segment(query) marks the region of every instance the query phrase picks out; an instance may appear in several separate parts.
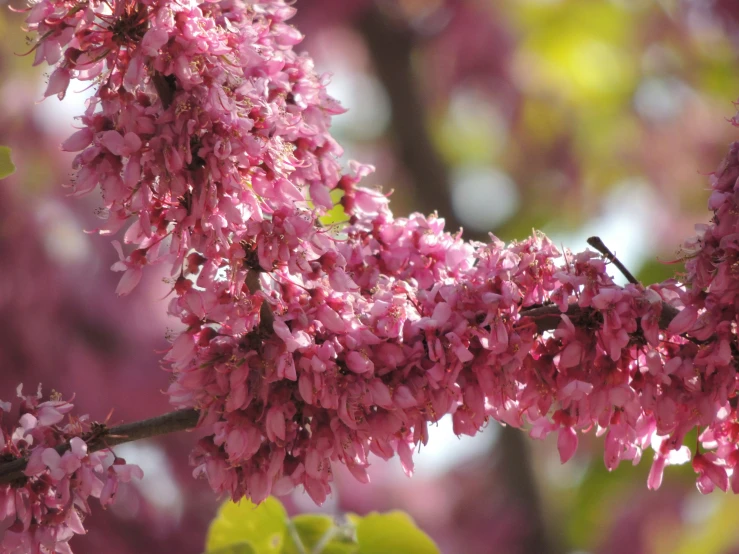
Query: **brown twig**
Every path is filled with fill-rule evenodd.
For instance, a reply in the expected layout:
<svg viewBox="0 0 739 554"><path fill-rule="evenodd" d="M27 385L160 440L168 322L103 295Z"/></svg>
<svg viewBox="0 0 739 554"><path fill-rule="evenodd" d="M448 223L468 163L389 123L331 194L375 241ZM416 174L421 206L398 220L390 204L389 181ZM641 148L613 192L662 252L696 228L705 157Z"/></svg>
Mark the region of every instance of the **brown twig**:
<svg viewBox="0 0 739 554"><path fill-rule="evenodd" d="M617 267L630 283L635 284L639 284L639 282L618 258L609 250L600 237L594 236L587 239L587 243L598 251L607 259Z"/></svg>
<svg viewBox="0 0 739 554"><path fill-rule="evenodd" d="M535 323L539 333L556 329L560 322L563 313L574 319L582 317L589 313L594 313L595 311L589 308L582 308L576 304L570 305L566 311L562 312L556 304L549 304L548 305L525 308L520 311L520 316L532 319ZM660 329L666 330L669 324L680 311L668 304L663 302L660 318L658 322Z"/></svg>

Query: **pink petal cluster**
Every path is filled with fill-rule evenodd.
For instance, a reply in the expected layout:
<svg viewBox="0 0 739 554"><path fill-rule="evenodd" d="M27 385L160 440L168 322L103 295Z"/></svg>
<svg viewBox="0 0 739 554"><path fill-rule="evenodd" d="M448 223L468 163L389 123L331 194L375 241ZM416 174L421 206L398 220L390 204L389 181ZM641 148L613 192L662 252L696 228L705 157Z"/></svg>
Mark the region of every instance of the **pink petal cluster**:
<svg viewBox="0 0 739 554"><path fill-rule="evenodd" d="M239 237L252 237L260 223L269 228L279 207L305 203L305 193L309 192L315 206L329 210L333 204L329 194L340 178L337 157L342 151L327 132L330 116L344 110L324 92L325 79L315 75L311 58L295 54L291 47L303 37L283 21L295 12L282 1L251 4L240 1L195 3L133 1L69 3L57 0L42 0L33 6L26 21L42 37L36 49L36 61L58 62L45 95L64 95L70 78L101 83L80 120L83 127L61 145L65 151L80 152L75 159L75 193L83 194L99 186L105 203L103 233L115 232L128 222L124 240L137 246L125 256L120 243L115 243L121 259L112 269L123 272L117 292L125 295L137 285L145 265L160 261L171 262L174 276L184 275L186 254L196 250L209 261L205 268L216 270L219 264L240 264L244 253L238 242ZM273 242L258 247L281 249ZM313 219L306 208L307 226ZM285 256L285 250L270 255Z"/></svg>
<svg viewBox="0 0 739 554"><path fill-rule="evenodd" d="M709 199L709 208L714 214L710 223L696 225L697 236L684 244L686 263L685 289L679 292L685 308L672 322L668 330L674 333L686 333L693 341L686 344L678 357L681 363L672 360L673 365L684 371L690 370L702 379L695 381L691 392L696 389L714 409L714 420L699 422L707 427L698 438L702 446L712 451L694 456L693 467L699 475L698 487L701 492L710 492L716 487L725 491L730 486L734 493L739 493L739 471L735 470L739 460L739 416L737 412L737 395L736 372L739 349L737 333L739 289L739 143L733 143L719 167L711 176L712 193ZM712 390L705 385L708 380L722 383L720 389Z"/></svg>
<svg viewBox="0 0 739 554"><path fill-rule="evenodd" d="M196 408L213 432L200 441L192 460L215 490L257 501L301 486L320 504L330 491L333 462L341 462L364 483L370 453L386 459L398 454L407 473L412 473L412 450L428 441L428 426L450 413L457 433L474 435L491 419L528 430L537 439L555 432L562 462L575 454L579 433L592 430L605 436L605 463L610 470L624 460L638 462L649 445L655 450L648 486L659 487L665 465L692 459L701 491L727 487L736 461L736 290L737 167L735 149L714 178L711 206L717 216L691 244L686 283L617 286L607 274L607 265L595 252L561 254L543 234L507 246L492 236L489 243L471 243L445 231L443 219L418 215L394 219L382 194L356 185L371 169L357 164L343 176L336 157L342 152L328 132L331 115L342 111L325 92L326 79L315 74L310 58L292 50L302 36L285 22L295 11L283 1L83 1L41 0L32 7L28 21L41 37L36 60L57 64L46 93L63 95L71 77L100 83L77 132L64 143L65 150L77 151L75 191L84 193L100 187L107 211L106 233L129 224L124 237L129 253L118 242L121 295L135 288L145 266L155 262L171 263L174 295L169 309L185 326L165 358L174 380L168 392L175 406ZM332 207L335 188L351 221L343 228L325 228L318 218ZM686 452L684 436L697 426L707 452ZM664 316L680 310L667 329Z"/></svg>
<svg viewBox="0 0 739 554"><path fill-rule="evenodd" d="M86 533L82 522L84 515L90 512L89 497L98 498L102 506L107 506L113 501L119 483L143 476L141 469L118 458L109 450L89 451L85 436L90 437L93 425L86 416L78 417L70 415L74 405L55 396L43 402L41 394L24 396L19 386L20 414L14 426L0 428L0 457L6 461L23 458L28 460L23 476L11 484L0 484L0 521L4 530L0 544L0 552L10 554L30 553L39 554L56 553L67 554L72 552L67 542L75 535ZM0 416L4 419L11 411L11 403L0 402Z"/></svg>

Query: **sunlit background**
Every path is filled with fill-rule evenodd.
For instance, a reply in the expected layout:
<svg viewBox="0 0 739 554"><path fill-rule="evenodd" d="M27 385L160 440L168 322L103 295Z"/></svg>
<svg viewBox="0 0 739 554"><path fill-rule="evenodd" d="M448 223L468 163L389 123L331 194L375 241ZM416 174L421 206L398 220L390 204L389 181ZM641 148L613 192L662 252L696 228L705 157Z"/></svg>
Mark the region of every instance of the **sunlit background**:
<svg viewBox="0 0 739 554"><path fill-rule="evenodd" d="M465 236L484 241L490 231L508 242L541 228L560 245L581 251L587 237L597 233L644 283L660 281L680 270L676 250L697 223L706 222L707 178L739 131L730 124L739 90L739 1L723 0L298 0L295 24L307 35L303 47L313 54L319 71L333 74L330 90L350 111L335 119L334 132L349 158L372 163L379 169L367 184L393 192L391 205L397 215L437 210L451 229L465 228ZM5 8L0 16L0 144L11 146L18 172L0 186L0 398L10 399L19 383L76 396L77 407L97 419L125 422L165 412L168 375L158 367L169 321L165 315L169 285L153 274L128 298L113 295L118 276L108 271L116 256L108 238L82 232L95 229L97 198L70 199L62 185L69 180L71 159L57 148L84 108L85 86L78 82L63 103L51 98L39 104L47 77L20 54L29 48L18 17ZM416 458L416 474L407 480L397 461L374 462L371 485L360 485L338 470L336 490L322 512L404 509L450 554L718 554L739 553L739 498L719 493L704 497L698 493L689 467L670 468L659 492L646 491L649 452L641 467L623 466L609 474L602 463L602 439L586 436L575 459L561 467L553 441L535 442L520 432L491 425L475 438L457 438L443 419ZM172 552L198 554L218 501L203 482L192 480L186 457L196 438L185 434L118 447L119 454L145 469L144 483L123 489L114 508L91 516L88 535L74 540L75 552L122 554ZM299 493L286 501L295 512L319 510Z"/></svg>

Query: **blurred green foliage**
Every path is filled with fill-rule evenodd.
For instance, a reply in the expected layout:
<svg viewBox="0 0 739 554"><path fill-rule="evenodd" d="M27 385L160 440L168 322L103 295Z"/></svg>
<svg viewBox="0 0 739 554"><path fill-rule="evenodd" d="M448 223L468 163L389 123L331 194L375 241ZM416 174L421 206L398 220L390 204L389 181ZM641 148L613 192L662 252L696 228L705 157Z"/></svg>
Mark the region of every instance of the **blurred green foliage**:
<svg viewBox="0 0 739 554"><path fill-rule="evenodd" d="M11 159L11 151L9 147L4 146L0 146L0 179L5 178L14 173L16 169Z"/></svg>
<svg viewBox="0 0 739 554"><path fill-rule="evenodd" d="M662 207L674 219L702 217L707 197L704 175L715 168L734 130L723 122L734 113L731 103L739 93L736 48L719 21L706 20L699 3L683 2L592 0L510 0L476 3L490 6L490 17L501 19L513 35L513 54L505 63L518 96L515 104L475 94L473 84L463 83L453 94L446 109L433 108L429 127L436 147L452 168L486 165L507 173L517 185L520 198L516 211L491 230L506 241L520 238L534 227L549 231L575 231L604 209L603 201L608 192L633 179L648 184L667 199ZM665 244L666 229L661 229L660 256L673 251L682 237L673 235L674 244Z"/></svg>
<svg viewBox="0 0 739 554"><path fill-rule="evenodd" d="M291 519L278 499L270 497L258 506L246 500L237 503L229 502L224 503L210 527L206 542L206 554L421 554L441 554L430 538L418 528L408 514L397 511L381 514L374 512L363 517L353 514L346 515L345 521L339 522L329 516L313 514L299 515Z"/></svg>

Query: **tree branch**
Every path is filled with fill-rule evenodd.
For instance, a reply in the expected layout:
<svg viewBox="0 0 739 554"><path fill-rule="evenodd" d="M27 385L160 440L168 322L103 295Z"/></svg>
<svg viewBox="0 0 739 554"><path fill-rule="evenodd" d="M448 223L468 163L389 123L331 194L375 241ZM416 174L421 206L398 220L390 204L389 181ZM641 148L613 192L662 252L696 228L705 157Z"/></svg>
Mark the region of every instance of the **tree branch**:
<svg viewBox="0 0 739 554"><path fill-rule="evenodd" d="M89 452L94 452L102 449L129 442L194 428L199 418L198 410L186 409L171 412L144 420L92 431L90 438L86 440ZM24 478L23 471L27 464L27 458L22 458L0 464L0 484L7 484ZM69 449L69 444L65 443L55 447L61 455Z"/></svg>
<svg viewBox="0 0 739 554"><path fill-rule="evenodd" d="M546 530L545 519L535 475L531 463L521 463L524 461L528 462L531 458L526 434L515 428L507 426L501 429L500 435L493 448L493 453L495 457L495 466L499 471L499 478L506 484L511 508L515 511L525 514L526 520L533 523L521 537L516 551L525 554L558 554L561 549L555 538Z"/></svg>
<svg viewBox="0 0 739 554"><path fill-rule="evenodd" d="M199 418L199 412L194 409L185 409L171 412L144 420L111 427L102 426L88 433L88 437L83 436L87 443L89 452L93 452L125 443L195 428ZM525 308L520 313L521 317L533 319L539 333L556 329L560 322L562 313L555 304ZM0 485L14 482L25 478L23 471L27 464L27 457L0 463ZM678 312L675 308L663 303L662 314L659 323L660 328L665 329ZM572 304L565 313L573 318L585 317L589 309L584 309ZM69 449L69 443L55 447L61 455Z"/></svg>
<svg viewBox="0 0 739 554"><path fill-rule="evenodd" d="M536 324L538 333L555 330L561 321L561 315L564 313L570 317L575 319L586 316L592 310L588 308L582 308L577 305L570 305L566 312L562 312L557 305L553 304L532 307L522 309L520 312L521 317L525 317L533 319ZM668 304L663 302L659 323L659 328L665 330L674 318L680 311Z"/></svg>

